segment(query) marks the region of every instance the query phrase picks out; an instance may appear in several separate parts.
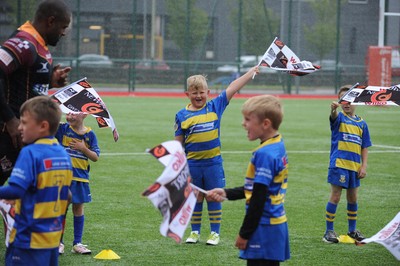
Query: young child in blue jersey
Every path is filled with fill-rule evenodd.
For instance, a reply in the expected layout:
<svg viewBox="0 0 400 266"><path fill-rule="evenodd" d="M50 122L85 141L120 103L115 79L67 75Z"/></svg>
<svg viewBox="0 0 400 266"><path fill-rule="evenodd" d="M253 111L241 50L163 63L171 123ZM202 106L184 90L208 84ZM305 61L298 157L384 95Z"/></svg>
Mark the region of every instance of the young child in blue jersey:
<svg viewBox="0 0 400 266"><path fill-rule="evenodd" d="M99 159L100 151L96 135L90 127L85 126L83 122L87 115L83 113L74 114L70 113L66 115L66 123L61 123L58 129L56 136L61 145L66 149L72 160L73 172L73 177L71 185L73 221L74 229L74 235L73 246L71 252L78 254L91 254L91 250L88 249L87 246L82 244L82 239L84 227L84 222L85 218L84 213L84 203L88 203L91 202L91 195L89 183L89 173L90 169L89 160L95 162ZM64 251L64 245L61 241L59 251L61 255Z"/></svg>
<svg viewBox="0 0 400 266"><path fill-rule="evenodd" d="M207 198L220 202L226 199L231 200L246 199L246 213L235 244L240 251L239 258L247 260L247 265L279 265L281 261L289 260L290 256L289 238L287 220L284 203L288 182L288 159L282 135L277 131L283 119L283 111L281 103L276 97L269 95L259 95L246 100L242 108L243 120L242 124L247 133L249 141L260 140L260 144L253 152L247 169L244 186L228 189L218 188L208 191Z"/></svg>
<svg viewBox="0 0 400 266"><path fill-rule="evenodd" d="M20 108L20 123L18 129L21 134L24 145L19 155L8 182L8 186L0 187L0 199L15 199L15 219L6 253L5 265L34 265L41 266L46 265L51 266L58 265L58 250L62 229L62 224L68 204L68 192L72 177L72 166L70 157L54 136L61 119L61 111L58 105L46 96L39 96L26 101Z"/></svg>
<svg viewBox="0 0 400 266"><path fill-rule="evenodd" d="M218 97L207 102L210 91L207 84L206 78L202 75L196 75L192 76L187 79L187 91L185 92L190 102L187 106L179 111L175 117L175 139L181 142L185 149L193 184L203 189L209 190L215 188L221 188L225 186L225 178L223 166L223 161L221 156L220 129L222 114L232 98L244 85L252 79L253 74L259 72L258 67L253 67L247 73L235 80ZM208 212L210 223L210 234L206 243L209 245L217 245L220 240L220 227L222 212L222 207L220 202L207 202ZM197 243L200 237L202 213L204 197L203 193L199 193L192 217L191 222L192 231L185 243Z"/></svg>
<svg viewBox="0 0 400 266"><path fill-rule="evenodd" d="M368 148L372 145L367 124L363 119L355 114L355 106L348 103L339 104L336 102L332 102L330 115L331 141L331 146L330 159L327 182L331 184L331 190L329 200L326 206L326 230L322 241L329 243L339 243L338 239L334 229L334 223L337 207L340 200L343 187L347 192L347 202L348 236L359 242L365 238L356 227L358 204L357 200L358 194L358 188L360 185L360 180L366 176L366 172L368 155ZM352 86L347 85L340 88L338 95L339 100ZM342 112L336 111L339 106L342 108Z"/></svg>

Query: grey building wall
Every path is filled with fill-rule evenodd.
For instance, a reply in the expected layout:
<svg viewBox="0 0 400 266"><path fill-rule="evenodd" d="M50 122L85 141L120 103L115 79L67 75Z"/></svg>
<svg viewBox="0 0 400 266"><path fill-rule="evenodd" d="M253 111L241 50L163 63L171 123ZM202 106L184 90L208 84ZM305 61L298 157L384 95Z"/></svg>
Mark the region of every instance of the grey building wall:
<svg viewBox="0 0 400 266"><path fill-rule="evenodd" d="M128 33L132 31L133 6L134 0L115 0L111 1L95 0L65 0L72 9L75 15L79 8L80 25L73 25L73 32L53 50L56 56L73 56L77 55L77 49L81 49L78 53L98 52L94 46L86 45L79 46L76 36L76 29L80 26L80 35L95 39L99 37L99 32L90 31L87 26L93 23L99 23L104 25L106 34L118 34ZM342 2L340 28L341 34L340 45L340 59L343 64L363 65L369 45L378 45L379 0L366 0L364 4L355 4L348 0ZM266 0L267 6L273 10L281 18L281 33L279 37L285 42L303 59L312 61L317 59L312 47L306 42L303 36L304 27L314 24L314 16L309 4L311 0ZM239 8L239 0L198 0L195 5L211 15L215 6L213 36L213 49L208 48L213 54L213 61L233 61L238 53L237 36L230 18L231 10ZM392 17L387 19L386 38L387 45L399 45L400 39L399 17ZM120 40L113 43L106 43L106 48L113 58L120 58L127 59L126 50L133 48L129 40ZM151 0L136 0L137 6L137 34L143 34L143 13L146 8L148 21L151 13ZM156 0L156 13L160 22L160 33L162 37L166 36L166 23L168 15L166 9L166 1L172 0ZM163 47L166 60L181 60L176 46L172 40L164 39ZM400 0L387 0L387 9L393 12L400 12ZM11 33L8 25L2 25L0 33L2 40ZM289 3L292 3L292 19L288 19ZM334 49L327 57L331 59L336 58ZM291 37L288 36L289 27L288 22L291 21ZM241 54L247 54L242 49ZM139 51L143 47L137 46ZM136 56L141 57L141 52Z"/></svg>

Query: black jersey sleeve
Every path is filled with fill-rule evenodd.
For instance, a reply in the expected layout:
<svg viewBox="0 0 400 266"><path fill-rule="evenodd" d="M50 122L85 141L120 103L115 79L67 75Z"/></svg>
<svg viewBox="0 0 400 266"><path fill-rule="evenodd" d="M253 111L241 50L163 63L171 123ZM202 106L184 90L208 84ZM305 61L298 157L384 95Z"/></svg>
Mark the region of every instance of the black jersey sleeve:
<svg viewBox="0 0 400 266"><path fill-rule="evenodd" d="M245 198L244 189L244 187L235 187L237 188L224 189L227 196L228 200L236 200Z"/></svg>
<svg viewBox="0 0 400 266"><path fill-rule="evenodd" d="M253 233L256 229L261 219L267 195L268 189L266 185L258 183L254 183L253 189L248 208L239 233L240 236L245 239L249 239Z"/></svg>

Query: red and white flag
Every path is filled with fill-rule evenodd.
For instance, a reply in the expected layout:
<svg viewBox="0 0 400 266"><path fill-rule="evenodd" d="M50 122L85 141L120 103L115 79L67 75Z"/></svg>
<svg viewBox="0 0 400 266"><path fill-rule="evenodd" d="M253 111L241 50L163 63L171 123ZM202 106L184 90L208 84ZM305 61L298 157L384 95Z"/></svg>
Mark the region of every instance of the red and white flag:
<svg viewBox="0 0 400 266"><path fill-rule="evenodd" d="M363 240L357 245L361 245L373 242L383 245L386 249L390 251L395 258L400 261L400 211L393 220L389 222L385 227L372 237Z"/></svg>
<svg viewBox="0 0 400 266"><path fill-rule="evenodd" d="M160 233L164 236L172 238L178 243L180 243L187 227L190 222L196 201L196 196L197 192L191 187L191 179L186 157L182 146L179 141L174 140L165 142L151 149L149 153L158 159L165 167L163 172L156 182L146 189L141 195L146 196L161 213L163 220L160 226Z"/></svg>
<svg viewBox="0 0 400 266"><path fill-rule="evenodd" d="M61 110L65 113L86 113L90 114L95 117L100 128L106 127L110 127L112 130L114 140L117 141L119 137L119 135L112 117L104 102L100 97L93 87L89 84L85 77L84 78L62 88L56 92L51 96L60 106Z"/></svg>
<svg viewBox="0 0 400 266"><path fill-rule="evenodd" d="M286 72L292 75L299 76L307 75L316 71L321 67L314 65L308 61L301 61L297 55L286 45L279 39L276 36L274 40L270 45L265 53L262 57L258 65L261 66L269 67L274 70Z"/></svg>
<svg viewBox="0 0 400 266"><path fill-rule="evenodd" d="M340 98L339 103L349 102L352 105L361 105L384 106L400 106L400 84L389 87L371 86L362 86L357 83Z"/></svg>

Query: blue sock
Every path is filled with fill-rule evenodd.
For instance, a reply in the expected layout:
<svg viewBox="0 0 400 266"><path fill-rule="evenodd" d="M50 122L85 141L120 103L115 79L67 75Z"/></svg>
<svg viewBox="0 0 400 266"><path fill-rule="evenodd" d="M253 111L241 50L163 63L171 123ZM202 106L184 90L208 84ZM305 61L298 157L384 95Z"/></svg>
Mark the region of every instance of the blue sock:
<svg viewBox="0 0 400 266"><path fill-rule="evenodd" d="M220 232L220 228L222 212L222 204L219 202L207 202L208 206L208 212L210 223L210 230L219 234Z"/></svg>
<svg viewBox="0 0 400 266"><path fill-rule="evenodd" d="M336 214L337 205L330 202L328 202L326 206L326 231L330 230L334 230L334 222Z"/></svg>
<svg viewBox="0 0 400 266"><path fill-rule="evenodd" d="M74 238L73 245L77 244L82 242L83 231L84 225L84 215L80 216L74 216L73 222L74 224Z"/></svg>
<svg viewBox="0 0 400 266"><path fill-rule="evenodd" d="M352 232L356 230L357 214L358 209L358 205L357 203L353 204L348 203L347 206L347 212L348 224L349 232Z"/></svg>
<svg viewBox="0 0 400 266"><path fill-rule="evenodd" d="M195 206L191 220L191 225L192 231L198 231L200 235L201 224L202 216L203 202L197 202L195 205Z"/></svg>

